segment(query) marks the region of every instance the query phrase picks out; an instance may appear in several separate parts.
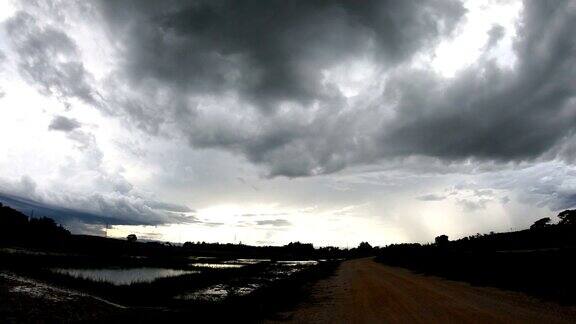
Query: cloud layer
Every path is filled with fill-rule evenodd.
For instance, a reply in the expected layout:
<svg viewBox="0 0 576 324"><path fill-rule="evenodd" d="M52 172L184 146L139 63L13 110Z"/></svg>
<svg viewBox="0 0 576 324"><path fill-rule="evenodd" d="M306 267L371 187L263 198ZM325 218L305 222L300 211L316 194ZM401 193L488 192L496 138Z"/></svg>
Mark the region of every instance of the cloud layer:
<svg viewBox="0 0 576 324"><path fill-rule="evenodd" d="M441 174L451 177L509 172L526 176L525 187L541 184L532 192L515 188L525 201L555 209L571 207L576 200L572 185L541 183L539 166L546 169L563 164L567 173L576 158L575 134L576 126L576 38L576 7L573 1L525 1L518 5L517 18L494 20L467 40L479 15L473 1L440 0L426 1L322 1L318 0L274 1L137 1L98 0L93 2L42 0L16 2L14 13L1 24L5 40L0 40L0 68L7 66L45 97L55 99L63 109L57 111L42 107L50 120L43 127L67 141L79 158L62 161L59 181L93 184L77 199L68 199L72 192L48 199L70 206L90 205L90 210L146 225L180 221L179 214L189 214L189 222L200 221L186 203L167 203L137 186L147 181L159 186L170 183L180 200L191 199L184 191L212 190L227 177L254 195L269 194L259 176L284 184L281 179L310 179L326 175L309 187L291 184L295 190L308 190L323 181L330 182L333 202L341 198L336 192L352 191L358 181L366 186L413 187L410 176L395 178L397 172L421 178ZM422 204L445 204L449 202L470 213L486 210L505 195L454 196L427 188L408 195ZM117 122L123 134L115 142L129 161L111 162L122 157L109 147L103 125L78 117L90 109L98 111L104 120ZM259 225L282 228L293 225L280 211L268 211L274 218L257 221ZM347 184L338 177L359 170L376 170L385 174L380 178L363 177ZM482 179L486 189L512 190L516 184ZM21 192L33 193L36 179L15 177L9 182L28 187ZM469 56L471 62L454 68L461 56ZM469 42L475 51L448 45ZM446 62L453 75L443 73L439 62ZM507 5L491 1L486 7Z"/></svg>
<svg viewBox="0 0 576 324"><path fill-rule="evenodd" d="M127 3L103 2L102 9L111 31L125 30L123 53L126 63L118 68L127 82L153 98L137 98L136 102L155 102L162 118L140 121L154 130L167 126L187 138L192 146L224 149L240 153L255 163L267 165L270 175L300 176L334 172L347 166L400 156L423 155L454 162L469 158L480 160L517 161L537 158L573 134L576 117L573 98L576 88L571 76L575 73L573 29L575 10L570 0L552 4L532 2L525 3L514 46L515 64L512 68L499 67L487 54L452 80L446 80L427 69L415 68L410 64L416 55L427 54L442 37L448 37L464 14L463 8L456 2L371 2L351 6L346 3L300 2L235 3L237 2L173 2L160 11L155 4L134 6ZM364 81L362 92L351 98L346 96L334 70L365 59L372 79ZM504 32L497 25L491 30L486 52L497 43ZM165 105L157 99L167 95L172 98ZM148 117L137 110L136 119Z"/></svg>

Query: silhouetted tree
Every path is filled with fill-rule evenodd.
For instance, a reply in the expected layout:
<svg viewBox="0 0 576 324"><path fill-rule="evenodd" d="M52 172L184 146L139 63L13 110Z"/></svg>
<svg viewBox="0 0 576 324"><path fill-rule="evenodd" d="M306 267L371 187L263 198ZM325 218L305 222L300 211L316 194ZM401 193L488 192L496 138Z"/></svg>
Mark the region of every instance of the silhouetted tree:
<svg viewBox="0 0 576 324"><path fill-rule="evenodd" d="M137 241L137 236L134 234L129 234L127 237L127 241L129 242L133 242Z"/></svg>
<svg viewBox="0 0 576 324"><path fill-rule="evenodd" d="M560 219L559 225L572 226L576 225L576 210L566 210L558 214L558 216Z"/></svg>
<svg viewBox="0 0 576 324"><path fill-rule="evenodd" d="M449 241L449 239L447 235L440 235L435 238L435 244L438 246L446 246Z"/></svg>
<svg viewBox="0 0 576 324"><path fill-rule="evenodd" d="M194 245L194 243L188 241L183 244L183 248L188 249L193 247Z"/></svg>
<svg viewBox="0 0 576 324"><path fill-rule="evenodd" d="M530 226L531 231L532 230L535 230L540 229L546 227L550 225L551 219L548 217L544 217L546 218L542 218L534 222L534 224Z"/></svg>
<svg viewBox="0 0 576 324"><path fill-rule="evenodd" d="M313 244L309 243L302 243L298 241L296 242L291 242L284 247L295 250L313 250Z"/></svg>
<svg viewBox="0 0 576 324"><path fill-rule="evenodd" d="M16 210L4 205L0 204L0 241L14 243L19 242L27 244L59 240L69 235L70 232L56 223L53 219L45 217L37 218L31 218Z"/></svg>
<svg viewBox="0 0 576 324"><path fill-rule="evenodd" d="M372 246L367 242L361 242L358 247L358 250L364 251L368 251L372 250Z"/></svg>
<svg viewBox="0 0 576 324"><path fill-rule="evenodd" d="M25 215L7 206L0 205L0 230L8 232L20 231L21 230L28 225L28 217Z"/></svg>

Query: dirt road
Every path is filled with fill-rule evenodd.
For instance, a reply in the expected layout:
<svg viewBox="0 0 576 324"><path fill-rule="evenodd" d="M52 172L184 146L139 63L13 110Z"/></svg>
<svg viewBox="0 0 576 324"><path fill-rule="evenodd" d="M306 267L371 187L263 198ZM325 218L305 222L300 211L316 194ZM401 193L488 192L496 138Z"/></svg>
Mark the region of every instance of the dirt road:
<svg viewBox="0 0 576 324"><path fill-rule="evenodd" d="M291 312L280 314L279 318L269 322L320 323L548 323L576 323L576 307L568 308L542 302L519 293L509 292L491 288L473 287L465 283L456 282L434 277L419 275L404 269L386 266L369 259L359 259L344 262L333 277L318 282L312 289L312 294L308 300Z"/></svg>

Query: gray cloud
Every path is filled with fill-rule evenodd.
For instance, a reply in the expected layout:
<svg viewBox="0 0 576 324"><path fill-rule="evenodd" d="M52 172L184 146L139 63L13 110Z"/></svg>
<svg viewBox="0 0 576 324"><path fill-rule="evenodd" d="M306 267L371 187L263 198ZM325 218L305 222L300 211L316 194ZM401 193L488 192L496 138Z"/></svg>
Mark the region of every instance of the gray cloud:
<svg viewBox="0 0 576 324"><path fill-rule="evenodd" d="M246 156L251 162L268 166L270 176L281 175L292 177L334 172L346 166L351 154L360 153L357 145L341 138L358 132L368 121L360 120L336 85L323 79L324 70L336 67L344 61L363 56L371 57L377 64L374 69L385 71L411 59L415 54L433 45L450 32L465 11L457 1L420 2L416 1L390 2L370 1L352 5L347 2L299 1L291 2L171 1L161 6L152 2L139 2L135 5L128 2L102 1L100 5L113 38L118 36L117 30L124 30L125 60L117 75L146 96L138 98L126 98L116 92L115 97L138 127L157 134L165 125L187 138L192 146L202 148L220 148ZM157 102L161 93L170 95L168 101ZM363 141L367 133L350 139ZM236 98L228 103L226 98ZM163 108L154 107L155 102Z"/></svg>
<svg viewBox="0 0 576 324"><path fill-rule="evenodd" d="M281 216L285 216L289 214L287 213L245 213L238 216L245 217L270 217Z"/></svg>
<svg viewBox="0 0 576 324"><path fill-rule="evenodd" d="M494 193L492 190L488 189L477 189L475 190L474 191L474 195L477 197L491 197L495 194Z"/></svg>
<svg viewBox="0 0 576 324"><path fill-rule="evenodd" d="M560 161L552 161L531 165L515 170L504 170L485 175L482 181L483 185L498 190L503 190L510 191L515 193L514 200L507 196L501 198L502 204L507 204L513 201L541 208L545 207L550 210L557 211L576 207L576 184L573 180L576 175L576 171L572 165L566 164ZM479 199L485 199L491 196L485 196L475 195Z"/></svg>
<svg viewBox="0 0 576 324"><path fill-rule="evenodd" d="M534 159L548 150L565 137L573 132L576 120L576 108L571 100L576 92L576 87L569 81L576 70L576 64L573 53L576 43L570 32L576 27L576 10L569 0L553 4L528 1L525 5L521 26L515 48L518 61L513 71L507 71L496 67L490 62L480 62L460 75L447 87L443 87L433 78L427 75L398 75L399 86L395 87L400 99L400 108L392 130L382 133L382 141L391 144L385 151L389 153L402 155L419 154L453 160L470 158L503 161Z"/></svg>
<svg viewBox="0 0 576 324"><path fill-rule="evenodd" d="M489 37L488 41L486 45L486 48L491 48L494 46L501 40L505 33L505 31L503 27L499 25L494 25L489 31L488 33Z"/></svg>
<svg viewBox="0 0 576 324"><path fill-rule="evenodd" d="M486 209L487 204L491 202L492 200L483 198L483 199L474 200L470 199L458 199L456 203L462 207L464 211L469 212L474 212L478 210L481 210Z"/></svg>
<svg viewBox="0 0 576 324"><path fill-rule="evenodd" d="M58 131L69 132L81 127L81 123L76 120L72 118L68 118L64 116L55 116L51 122L49 126L49 129Z"/></svg>
<svg viewBox="0 0 576 324"><path fill-rule="evenodd" d="M424 195L416 197L417 200L426 201L440 201L446 199L446 197L442 195L432 194L428 194Z"/></svg>
<svg viewBox="0 0 576 324"><path fill-rule="evenodd" d="M0 201L27 214L33 209L36 216L46 216L51 217L65 225L69 225L83 233L80 229L84 228L80 223L86 224L87 228L98 229L91 225L157 225L169 223L206 223L198 220L187 212L174 210L184 210L186 207L176 205L164 202L146 199L135 193L94 193L90 195L81 195L70 193L39 190L35 182L30 177L23 177L21 181L13 184L0 181ZM167 206L172 206L172 210L166 210Z"/></svg>
<svg viewBox="0 0 576 324"><path fill-rule="evenodd" d="M0 190L0 201L5 204L14 208L28 215L34 214L35 217L45 216L50 217L62 224L75 233L82 233L86 234L101 231L104 225L157 225L165 223L167 217L160 212L146 207L146 205L133 200L129 201L126 199L114 199L110 197L103 197L98 194L85 198L77 198L60 196L58 200L48 201L51 197L46 195L38 196L34 199L30 199L31 195L25 195L27 198L4 193ZM97 206L91 202L92 198L96 200L97 204L105 201L106 207L101 209L93 208ZM180 216L171 219L186 222L195 219L188 217ZM62 199L67 199L68 206L74 206L71 208L60 207L63 202ZM139 214L133 213L136 210Z"/></svg>
<svg viewBox="0 0 576 324"><path fill-rule="evenodd" d="M149 85L161 85L180 97L193 95L224 96L227 90L240 94L239 107L221 113L180 99L173 113L183 117L177 126L195 147L215 147L240 153L254 163L267 165L270 176L281 175L292 177L335 172L351 164L370 163L386 158L420 155L455 161L470 159L502 162L528 160L541 156L574 130L576 119L572 98L576 92L570 78L574 73L574 41L570 34L575 26L574 9L568 0L552 5L527 1L516 42L517 65L510 71L499 67L485 57L452 80L447 82L431 72L404 66L403 62L442 35L436 20L452 27L462 12L456 5L420 7L411 2L402 5L371 3L364 6L330 5L311 2L286 4L271 2L256 6L243 3L241 8L232 2L198 3L188 6L173 2L168 10L152 15L155 6L139 6L131 20L119 13L129 14L122 4L106 2L104 7L112 27L125 26L129 20L139 33L133 33L126 52L130 62L122 69L131 84L147 90ZM363 53L372 53L376 59L375 69L389 73L385 88L372 104L362 108L349 102L333 87L322 86L322 70ZM496 26L490 34L490 42L496 42L502 31ZM411 27L405 30L396 28L400 16ZM293 102L296 106L280 109L282 102ZM164 48L160 54L147 48ZM376 45L369 50L365 45L372 42ZM310 112L313 101L319 107ZM391 107L395 113L385 119ZM263 36L255 30L270 31Z"/></svg>
<svg viewBox="0 0 576 324"><path fill-rule="evenodd" d="M150 134L183 137L195 148L215 148L239 154L252 163L265 166L267 175L294 177L332 173L350 166L418 156L434 158L450 164L471 161L479 164L503 163L555 158L546 153L570 154L571 150L557 148L568 144L576 126L575 87L572 79L576 69L572 32L576 26L576 10L570 1L525 3L514 46L516 62L512 68L501 67L486 54L452 79L446 79L429 70L414 67L410 62L418 54L428 54L439 41L450 35L465 11L457 1L348 2L298 1L237 2L233 1L168 1L161 4L151 1L101 1L94 4L110 37L119 47L119 65L102 92L108 106L115 106L114 115L123 115L128 123ZM90 84L91 77L78 57L76 46L61 28L41 25L31 14L21 13L8 23L9 34L19 55L22 72L47 92L78 98L102 107L99 93ZM357 97L347 98L337 84L325 78L327 71L359 58L367 58L375 75L374 83ZM486 52L503 37L503 27L497 25L490 29ZM54 61L54 57L65 57L64 62Z"/></svg>
<svg viewBox="0 0 576 324"><path fill-rule="evenodd" d="M170 203L154 201L148 201L147 205L155 209L162 210L170 212L189 213L191 213L195 211L186 206Z"/></svg>
<svg viewBox="0 0 576 324"><path fill-rule="evenodd" d="M572 191L574 192L568 192L570 193L564 192L556 193L557 196L556 196L552 205L550 206L552 210L556 211L560 211L574 208L576 205L576 192Z"/></svg>
<svg viewBox="0 0 576 324"><path fill-rule="evenodd" d="M204 222L200 221L196 223L200 223L205 226L210 227L218 227L224 225L224 223L218 222Z"/></svg>
<svg viewBox="0 0 576 324"><path fill-rule="evenodd" d="M77 98L93 105L99 105L96 95L90 84L92 79L78 56L77 47L73 40L63 31L52 26L45 26L34 16L25 12L20 12L6 22L5 28L12 44L18 55L18 61L21 74L33 84L37 86L42 93L55 95L63 99L72 98Z"/></svg>
<svg viewBox="0 0 576 324"><path fill-rule="evenodd" d="M259 225L268 225L276 227L282 227L289 226L292 224L288 221L283 219L273 219L269 220L262 220L256 221L256 224Z"/></svg>
<svg viewBox="0 0 576 324"><path fill-rule="evenodd" d="M150 1L111 1L103 0L100 6L112 32L119 30L126 32L126 54L129 58L123 68L133 85L144 85L148 82L159 82L187 92L206 93L218 93L232 88L260 104L260 109L276 111L278 102L285 100L305 103L338 95L321 84L321 71L370 46L375 46L379 57L390 64L409 59L416 51L432 41L455 23L464 11L456 1L434 1L422 3L418 1L388 2L370 1L354 4L344 1L327 2L323 1L266 1L245 1L241 3L234 1L169 1L161 5Z"/></svg>
<svg viewBox="0 0 576 324"><path fill-rule="evenodd" d="M417 240L436 231L418 216L428 204L408 204L416 200L458 204L466 212L484 215L475 228L491 227L488 212L516 224L522 219L573 206L576 200L572 166L576 160L575 47L576 7L569 1L546 2L526 1L515 31L504 21L490 29L477 60L447 78L427 65L439 43L446 41L465 23L463 6L457 1L366 1L352 4L346 1L175 1L96 1L90 2L40 0L20 2L21 11L1 26L7 37L0 45L7 58L3 60L8 82L20 82L18 75L45 95L60 99L63 110L43 112L54 117L49 127L71 140L73 152L67 147L43 170L36 170L34 162L11 175L12 161L0 161L12 182L1 190L53 206L65 206L74 211L104 218L112 223L150 225L185 222L211 227L230 225L201 218L184 203L202 209L223 204L248 206L269 203L284 211L305 206L316 206L300 213L332 215L328 222L352 217L360 222L373 217L405 227L407 235ZM283 213L245 214L237 226L262 226L259 232L287 230L290 224ZM109 135L98 137L106 129L99 118L88 128L64 116L79 103L82 109L99 108L104 121L114 124ZM69 223L83 232L99 231L98 226ZM447 214L455 229L467 215L455 216ZM157 201L154 191L170 198L171 202ZM39 109L59 109L50 100ZM5 100L15 100L18 83ZM341 208L358 205L363 207L353 211ZM22 162L34 159L21 154ZM506 48L512 38L512 54ZM284 179L319 175L305 179Z"/></svg>

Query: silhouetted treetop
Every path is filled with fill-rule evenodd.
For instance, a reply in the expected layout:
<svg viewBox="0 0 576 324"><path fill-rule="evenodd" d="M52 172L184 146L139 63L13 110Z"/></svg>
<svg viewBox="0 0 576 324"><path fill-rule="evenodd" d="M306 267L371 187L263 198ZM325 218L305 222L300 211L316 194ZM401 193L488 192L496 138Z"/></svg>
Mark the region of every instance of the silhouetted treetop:
<svg viewBox="0 0 576 324"><path fill-rule="evenodd" d="M447 235L440 235L435 238L435 244L439 246L444 246L449 243L449 239Z"/></svg>
<svg viewBox="0 0 576 324"><path fill-rule="evenodd" d="M559 225L563 225L572 226L576 225L576 210L565 210L558 214L558 216L560 219Z"/></svg>
<svg viewBox="0 0 576 324"><path fill-rule="evenodd" d="M546 218L542 218L534 222L534 224L530 226L530 229L533 230L540 229L546 227L550 225L551 219L548 217L544 217Z"/></svg>
<svg viewBox="0 0 576 324"><path fill-rule="evenodd" d="M367 242L361 242L358 247L359 250L371 250L372 248L372 246Z"/></svg>

